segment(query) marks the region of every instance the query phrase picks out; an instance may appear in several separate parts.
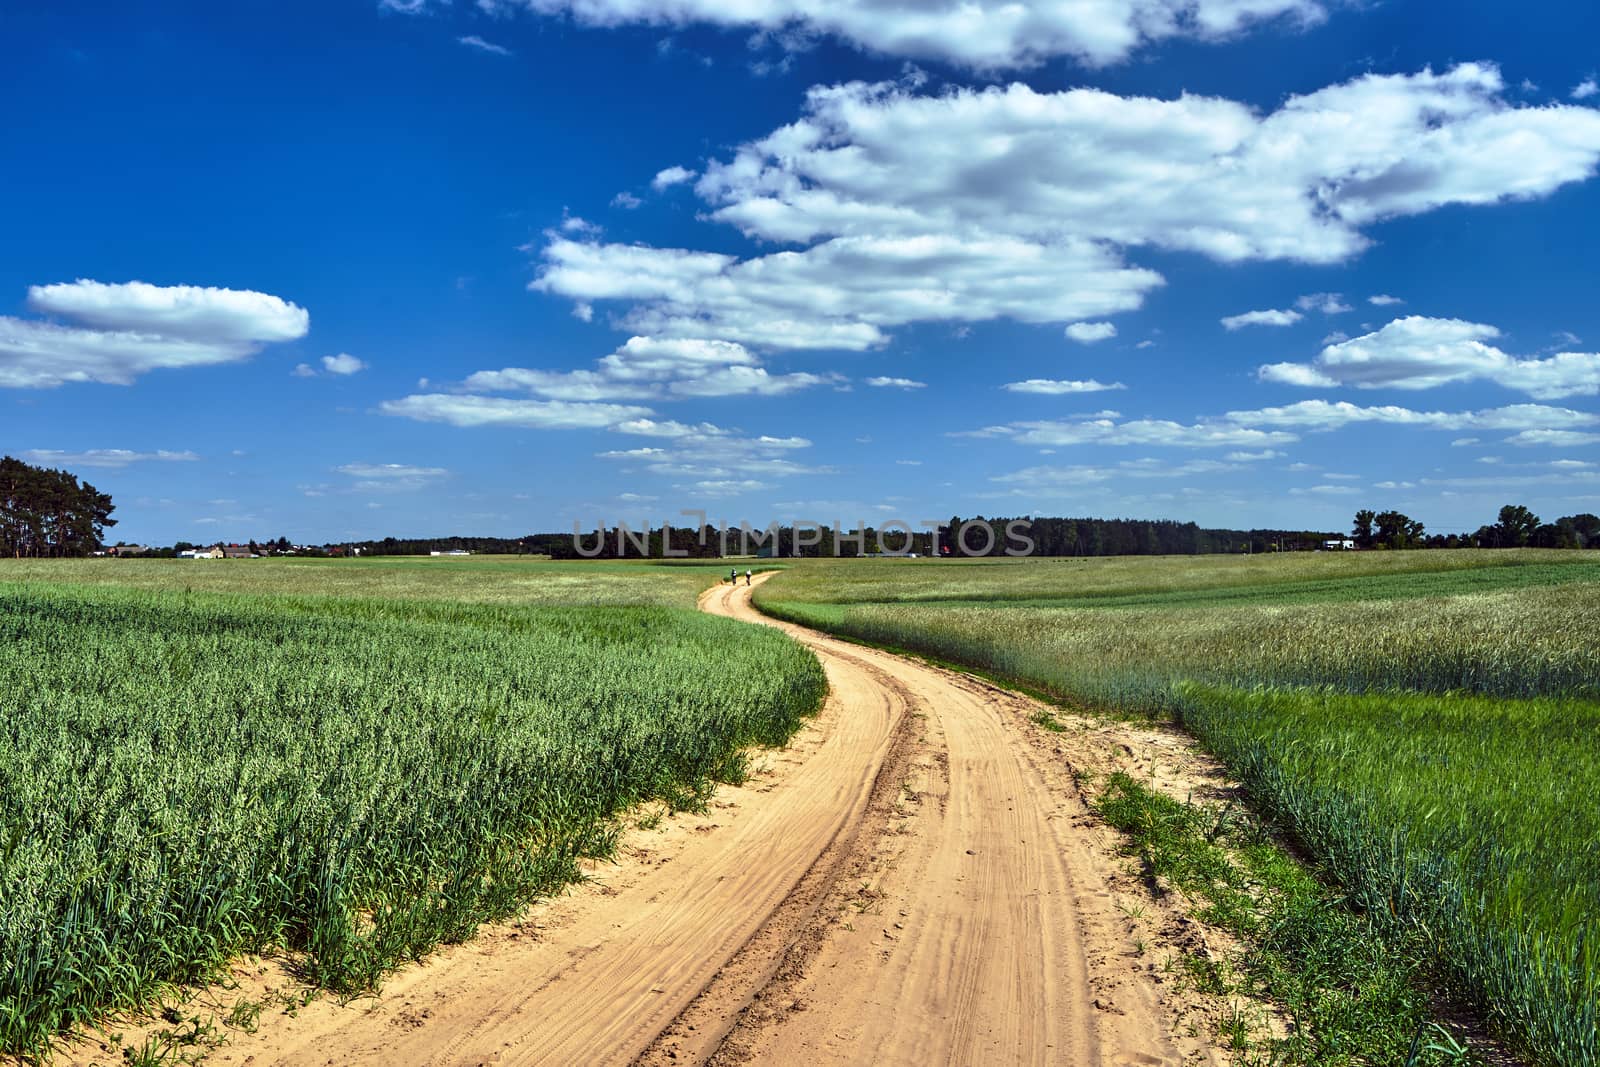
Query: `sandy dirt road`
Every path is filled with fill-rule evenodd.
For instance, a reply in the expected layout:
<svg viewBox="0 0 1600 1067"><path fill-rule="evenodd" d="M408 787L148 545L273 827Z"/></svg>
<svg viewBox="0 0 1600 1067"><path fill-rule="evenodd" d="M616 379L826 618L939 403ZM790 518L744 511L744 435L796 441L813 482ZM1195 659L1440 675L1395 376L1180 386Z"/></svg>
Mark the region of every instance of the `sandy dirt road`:
<svg viewBox="0 0 1600 1067"><path fill-rule="evenodd" d="M817 651L833 689L822 715L745 786L720 790L709 814L671 818L661 830L631 834L620 865L596 868L594 881L540 907L524 922L489 929L389 978L380 994L341 1005L331 997L264 1018L254 1034L238 1033L207 1062L233 1064L606 1064L649 1063L1069 1064L1074 1065L1173 1064L1211 1058L1194 1037L1176 1037L1171 994L1115 899L1126 874L1072 786L1070 767L1026 726L1027 702L976 680L766 619L749 606L750 588L722 586L702 596L701 609L783 629ZM104 1048L83 1045L64 1056L67 1062L108 1062ZM245 990L259 990L270 967L238 975Z"/></svg>
<svg viewBox="0 0 1600 1067"><path fill-rule="evenodd" d="M833 675L858 676L894 693L914 737L914 754L893 815L864 858L865 891L841 885L846 911L801 967L764 991L762 1009L748 1012L722 1047L722 1058L778 1063L968 1064L1173 1064L1195 1051L1176 1046L1154 987L1135 964L1113 907L1103 852L1083 834L1081 800L1053 787L994 686L765 618L751 608L747 589L713 589L702 607L748 621L779 625L815 651Z"/></svg>

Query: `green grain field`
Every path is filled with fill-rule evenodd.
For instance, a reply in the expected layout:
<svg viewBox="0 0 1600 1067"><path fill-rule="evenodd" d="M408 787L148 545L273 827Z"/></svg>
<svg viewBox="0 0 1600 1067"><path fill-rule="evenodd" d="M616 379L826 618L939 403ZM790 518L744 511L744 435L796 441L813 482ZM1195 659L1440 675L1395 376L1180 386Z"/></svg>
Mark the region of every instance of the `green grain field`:
<svg viewBox="0 0 1600 1067"><path fill-rule="evenodd" d="M770 613L860 639L972 667L1062 700L1123 713L1169 716L1184 724L1246 784L1260 808L1279 820L1339 883L1354 907L1400 951L1422 953L1421 969L1455 997L1475 1007L1510 1044L1538 1062L1589 1067L1600 1062L1600 749L1600 553L1484 551L1290 555L1281 557L993 561L878 561L855 566L800 565L762 587L757 600Z"/></svg>
<svg viewBox="0 0 1600 1067"><path fill-rule="evenodd" d="M233 954L272 948L291 951L308 980L341 991L369 989L387 969L506 915L578 876L577 861L610 851L622 809L652 798L694 807L716 781L740 778L746 746L781 744L819 704L826 685L816 659L779 633L689 611L720 568L413 560L407 561L76 561L0 564L0 942L0 1052L44 1056L54 1034L119 1007L145 1002L166 983L202 980Z"/></svg>

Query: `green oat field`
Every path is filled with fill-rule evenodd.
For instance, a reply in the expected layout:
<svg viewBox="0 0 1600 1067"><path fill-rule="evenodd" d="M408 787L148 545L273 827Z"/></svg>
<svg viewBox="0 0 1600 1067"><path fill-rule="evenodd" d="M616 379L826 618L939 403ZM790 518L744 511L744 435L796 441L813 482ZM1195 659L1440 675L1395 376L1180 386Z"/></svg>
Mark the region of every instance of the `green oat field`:
<svg viewBox="0 0 1600 1067"><path fill-rule="evenodd" d="M606 855L616 840L618 812L648 799L694 808L715 782L740 778L746 745L780 745L819 704L826 686L815 658L778 633L692 612L695 596L721 568L620 565L559 566L529 561L251 561L241 567L189 561L0 561L0 966L0 1052L43 1056L53 1035L111 1009L143 1002L167 983L203 980L231 955L273 947L294 953L307 980L343 992L370 988L387 971L575 879L578 859Z"/></svg>

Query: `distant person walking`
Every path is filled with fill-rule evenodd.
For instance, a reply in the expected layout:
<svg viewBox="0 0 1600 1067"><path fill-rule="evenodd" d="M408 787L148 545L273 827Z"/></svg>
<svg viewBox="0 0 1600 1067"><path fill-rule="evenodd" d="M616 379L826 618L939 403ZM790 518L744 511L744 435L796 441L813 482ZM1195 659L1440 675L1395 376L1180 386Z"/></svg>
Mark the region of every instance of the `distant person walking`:
<svg viewBox="0 0 1600 1067"><path fill-rule="evenodd" d="M737 572L736 568L730 568L730 584L737 585Z"/></svg>
<svg viewBox="0 0 1600 1067"><path fill-rule="evenodd" d="M747 569L745 577L747 586L751 586L752 572L750 569Z"/></svg>

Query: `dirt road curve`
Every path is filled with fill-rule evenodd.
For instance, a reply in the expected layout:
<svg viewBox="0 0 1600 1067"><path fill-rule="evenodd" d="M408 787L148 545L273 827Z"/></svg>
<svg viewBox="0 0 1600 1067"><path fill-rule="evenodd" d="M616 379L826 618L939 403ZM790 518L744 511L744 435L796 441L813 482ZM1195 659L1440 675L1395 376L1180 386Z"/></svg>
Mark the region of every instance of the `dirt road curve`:
<svg viewBox="0 0 1600 1067"><path fill-rule="evenodd" d="M1111 897L1116 865L1087 826L1081 802L1025 733L1023 715L992 687L901 658L785 626L820 655L833 693L820 719L746 787L722 790L710 815L669 820L669 829L637 832L620 868L598 868L596 883L541 908L528 923L495 929L390 978L381 995L342 1006L327 997L287 1017L277 1013L215 1053L210 1062L264 1064L590 1064L730 1062L904 1064L1176 1064L1197 1051L1170 1038L1151 964L1141 961ZM771 626L749 606L749 588L722 586L701 598L705 610Z"/></svg>
<svg viewBox="0 0 1600 1067"><path fill-rule="evenodd" d="M881 693L924 750L911 789L917 810L876 843L882 874L866 908L825 942L785 992L802 1011L762 1012L759 1025L745 1025L728 1040L738 1053L773 1063L972 1064L1153 1064L1179 1062L1154 995L1124 982L1114 1006L1091 986L1089 954L1117 936L1107 887L1092 876L1104 860L1070 824L1067 807L1036 771L1031 751L993 702L994 690L908 660L785 625L791 634L815 650L847 704L853 691ZM773 623L750 608L747 589L714 589L701 606L748 621Z"/></svg>

